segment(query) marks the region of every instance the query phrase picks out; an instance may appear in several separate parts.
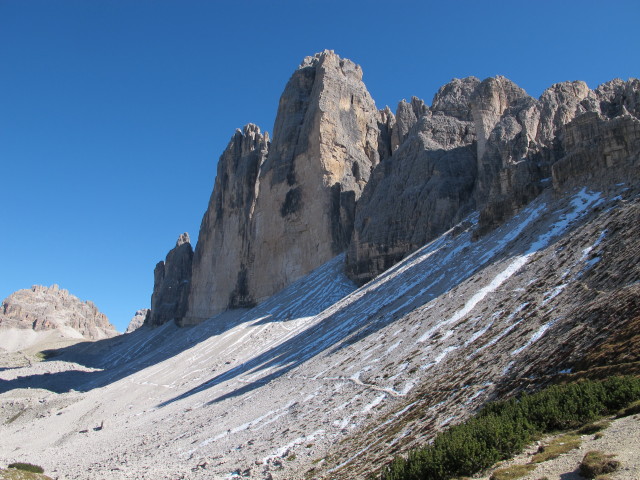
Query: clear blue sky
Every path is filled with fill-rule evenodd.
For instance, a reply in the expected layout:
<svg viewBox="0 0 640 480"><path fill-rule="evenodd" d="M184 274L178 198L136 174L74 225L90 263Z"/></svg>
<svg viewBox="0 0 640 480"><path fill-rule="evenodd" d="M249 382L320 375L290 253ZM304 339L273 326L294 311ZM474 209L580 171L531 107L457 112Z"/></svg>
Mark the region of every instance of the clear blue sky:
<svg viewBox="0 0 640 480"><path fill-rule="evenodd" d="M57 284L84 300L92 299L121 332L137 309L150 306L154 266L172 248L179 234L188 230L194 244L214 182L216 162L236 128L252 121L271 133L279 98L290 75L304 57L329 48L363 66L365 82L380 109L388 104L394 111L399 99L417 96L429 103L438 87L455 77L505 75L537 98L551 83L582 78L593 88L608 79L640 76L640 2L635 1L374 1L298 1L0 0L0 298L33 284Z"/></svg>

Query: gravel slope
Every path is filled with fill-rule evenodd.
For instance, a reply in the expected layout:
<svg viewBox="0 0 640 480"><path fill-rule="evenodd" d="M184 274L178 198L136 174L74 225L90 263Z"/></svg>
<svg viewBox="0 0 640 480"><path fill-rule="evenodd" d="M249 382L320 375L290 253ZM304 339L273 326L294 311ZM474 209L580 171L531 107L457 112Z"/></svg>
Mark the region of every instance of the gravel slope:
<svg viewBox="0 0 640 480"><path fill-rule="evenodd" d="M473 242L474 216L358 290L343 274L340 256L252 310L229 312L195 327L180 329L170 324L87 345L69 347L63 355L41 364L0 370L0 462L26 461L41 464L46 472L61 479L190 479L247 477L254 478L360 478L399 452L428 440L436 431L465 418L485 402L565 369L598 339L605 326L577 321L576 306L637 280L639 273L632 251L638 252L638 239L623 226L636 224L640 216L637 194L621 185L616 192L601 193L580 189L560 199L547 192L501 228ZM611 319L606 326L613 329L621 319Z"/></svg>

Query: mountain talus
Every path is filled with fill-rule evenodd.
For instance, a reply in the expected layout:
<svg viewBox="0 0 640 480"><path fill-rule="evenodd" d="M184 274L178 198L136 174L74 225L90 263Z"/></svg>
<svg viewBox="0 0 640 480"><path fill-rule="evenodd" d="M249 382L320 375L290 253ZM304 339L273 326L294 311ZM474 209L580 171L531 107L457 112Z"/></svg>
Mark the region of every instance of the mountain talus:
<svg viewBox="0 0 640 480"><path fill-rule="evenodd" d="M85 393L40 394L48 399L31 403L29 413L0 428L0 461L27 460L37 454L41 464L72 478L224 478L237 471L258 479L365 478L393 456L430 439L439 430L461 420L489 399L502 398L530 385L545 384L547 378L579 367L581 359L640 313L635 300L640 273L636 255L639 239L633 227L640 219L640 192L635 184L624 183L605 193L583 187L558 194L549 189L500 227L474 240L479 215L473 212L457 226L421 248L359 289L344 275L342 254L250 310L228 310L199 325L181 329L172 322L90 345L81 344L55 358L91 366L91 372L24 376L31 370L0 372L4 388L32 387L28 390L8 392L14 405L25 403L57 375L66 387ZM18 444L25 446L10 459L2 454ZM106 427L98 432L92 430L104 420ZM32 437L35 430L48 433Z"/></svg>

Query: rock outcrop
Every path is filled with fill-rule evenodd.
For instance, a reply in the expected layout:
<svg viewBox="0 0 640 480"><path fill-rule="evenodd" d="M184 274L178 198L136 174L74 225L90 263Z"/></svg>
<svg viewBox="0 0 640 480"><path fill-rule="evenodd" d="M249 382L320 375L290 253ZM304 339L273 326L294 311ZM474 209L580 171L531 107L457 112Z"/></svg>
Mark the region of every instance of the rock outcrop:
<svg viewBox="0 0 640 480"><path fill-rule="evenodd" d="M467 97L477 79L455 80L440 90L434 100L435 109L431 110L415 97L410 104L400 102L392 141L402 142L390 157L375 169L358 205L355 228L347 259L347 272L352 279L359 283L364 283L399 261L408 253L415 250L459 221L474 209L473 189L476 178L475 135L473 123L469 121L471 111L453 105L451 97Z"/></svg>
<svg viewBox="0 0 640 480"><path fill-rule="evenodd" d="M552 184L557 188L586 180L609 183L614 179L625 181L638 177L638 114L640 102L640 82L634 79L627 82L613 80L591 91L584 82L566 82L553 85L537 100L503 76L482 80L471 78L454 81L440 89L429 108L417 99L399 104L391 137L392 155L377 167L364 191L356 211L355 227L347 258L347 272L353 280L363 284L458 222L474 209L479 212L479 221L475 231L476 238L501 224Z"/></svg>
<svg viewBox="0 0 640 480"><path fill-rule="evenodd" d="M136 330L142 326L145 322L147 318L150 314L151 309L141 309L137 310L135 314L130 321L126 330L125 333L130 333Z"/></svg>
<svg viewBox="0 0 640 480"><path fill-rule="evenodd" d="M253 306L255 302L253 292L249 290L249 269L254 263L254 245L253 220L260 183L258 177L269 148L269 134L262 134L257 126L249 124L242 130L236 131L218 162L215 184L206 213L203 218L193 262L193 274L188 309L189 323L196 323L226 308Z"/></svg>
<svg viewBox="0 0 640 480"><path fill-rule="evenodd" d="M156 266L154 272L154 287L151 302L151 311L144 323L152 326L157 326L173 320L179 323L185 314L190 290L193 253L188 233L183 233L179 237L174 248L167 255L165 261L160 261Z"/></svg>
<svg viewBox="0 0 640 480"><path fill-rule="evenodd" d="M7 328L30 329L36 331L58 330L64 336L94 340L113 337L119 334L104 314L100 312L94 303L90 301L83 301L56 285L50 287L35 285L28 289L18 290L3 300L0 309L0 328Z"/></svg>
<svg viewBox="0 0 640 480"><path fill-rule="evenodd" d="M378 111L363 83L361 68L349 60L342 59L330 50L311 57L307 57L291 77L280 100L272 143L252 124L236 134L221 158L213 194L202 224L194 259L192 288L185 323L197 323L227 308L250 306L268 297L346 249L352 233L356 202L380 158L380 139L391 118ZM383 156L388 149L388 145L382 145Z"/></svg>
<svg viewBox="0 0 640 480"><path fill-rule="evenodd" d="M430 107L417 97L399 103L395 115L388 107L378 111L364 84L360 67L328 50L305 59L289 80L280 100L272 139L253 124L236 131L219 161L214 189L201 227L191 270L188 255L157 265L152 311L147 323L157 325L174 318L180 325L195 324L229 308L251 308L346 249L346 270L352 280L363 284L476 211L479 215L474 235L476 239L507 220L548 187L568 184L577 176L599 177L601 169L621 179L636 167L626 161L637 155L637 119L640 108L640 82L615 80L592 90L579 81L554 84L536 100L505 77L454 79L437 92ZM172 274L167 274L171 263L181 263Z"/></svg>

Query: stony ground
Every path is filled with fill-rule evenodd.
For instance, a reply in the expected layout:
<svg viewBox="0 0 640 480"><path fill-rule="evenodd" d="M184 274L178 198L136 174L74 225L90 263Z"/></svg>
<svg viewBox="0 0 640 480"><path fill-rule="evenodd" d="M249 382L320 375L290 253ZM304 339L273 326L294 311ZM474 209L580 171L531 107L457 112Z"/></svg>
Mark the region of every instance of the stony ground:
<svg viewBox="0 0 640 480"><path fill-rule="evenodd" d="M180 329L170 324L87 345L68 346L59 356L38 364L17 355L0 369L0 466L17 460L39 464L55 479L194 479L239 477L285 479L310 478L360 478L398 454L431 438L435 432L468 416L487 400L544 383L546 379L574 368L585 352L627 323L626 315L595 315L601 302L622 303L637 296L639 240L629 225L639 224L638 193L621 184L615 191L600 192L578 189L558 199L549 191L501 228L473 242L474 216L359 290L343 276L340 256L252 310L230 312L198 326Z"/></svg>

